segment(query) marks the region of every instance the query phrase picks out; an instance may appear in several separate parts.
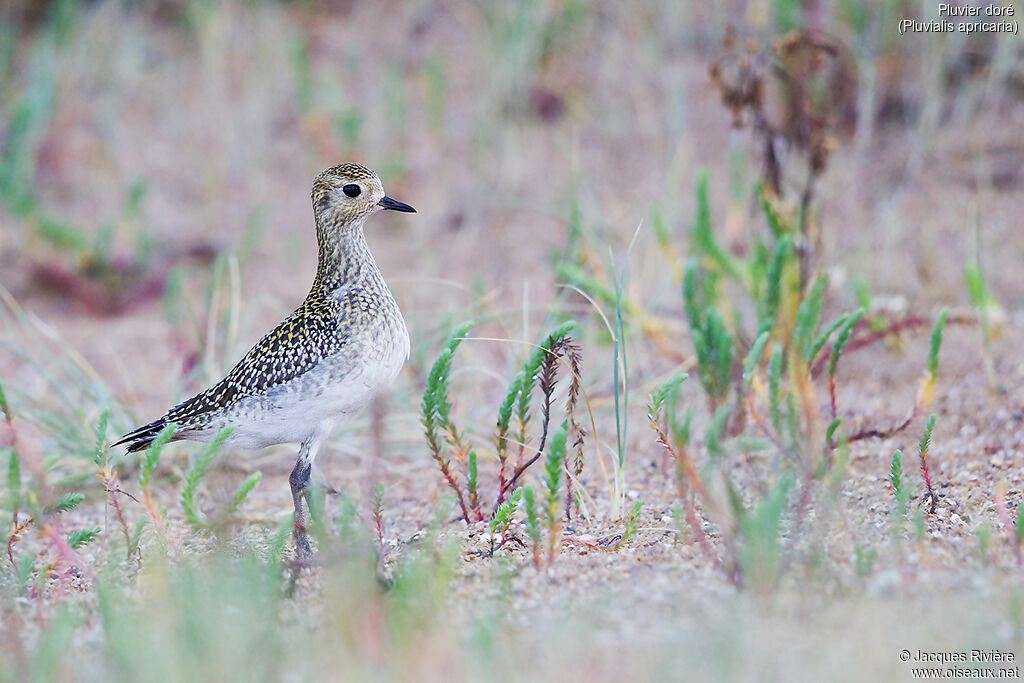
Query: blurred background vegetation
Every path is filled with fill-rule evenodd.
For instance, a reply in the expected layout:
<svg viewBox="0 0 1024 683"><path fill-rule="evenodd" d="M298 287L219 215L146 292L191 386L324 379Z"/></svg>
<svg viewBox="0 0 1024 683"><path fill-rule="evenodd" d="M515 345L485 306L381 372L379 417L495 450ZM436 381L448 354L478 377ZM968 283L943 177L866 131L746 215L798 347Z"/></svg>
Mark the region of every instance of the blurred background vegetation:
<svg viewBox="0 0 1024 683"><path fill-rule="evenodd" d="M900 18L937 19L937 4L894 0L751 0L747 2L528 0L296 1L242 0L7 0L0 9L0 372L10 419L0 447L12 453L2 523L35 505L52 523L18 541L0 573L0 676L11 680L255 678L281 680L333 673L362 678L519 678L518 664L577 678L678 678L681 665L715 678L849 677L852 663L884 678L907 673L895 659L899 647L1020 644L1020 586L1000 584L985 533L1014 531L1005 504L1024 487L998 482L1020 455L1021 367L1012 349L1024 309L1024 235L1018 219L1024 174L1024 62L1020 37L1003 33L897 33ZM680 295L685 263L693 256L757 268L771 210L795 225L802 286L827 273L829 315L866 306L865 323L950 307L983 312L981 326L955 332L936 435L953 452L1006 458L974 486L985 493L967 540L949 545L967 573L945 576L915 594L919 629L908 635L905 615L880 603L894 586L913 594L907 566L933 568L951 560L889 550L889 459L898 441L860 451L874 501L826 573L795 573L771 615L753 608L688 541L662 566L649 549L559 565L541 576L520 556L483 559L464 549L479 532L446 524L453 509L422 438L417 407L436 350L457 323L474 318L473 336L537 342L559 321L575 318L596 452L584 473L594 518L567 533L631 536L621 501L645 501L642 529L649 536L678 531L673 482L655 477L661 453L647 428L646 397L675 370L693 370L694 347ZM108 439L218 379L260 335L300 301L311 281L316 255L308 193L315 173L346 160L377 169L389 194L418 208L413 218L378 217L367 228L370 245L409 322L414 352L391 397L334 439L323 467L334 495L320 543L326 566L283 595L278 564L290 448L223 458L211 474L204 500L220 508L250 471L267 475L234 519L195 532L176 506L188 456L168 451L143 485L137 460L97 456ZM890 336L844 378L843 404L897 423L913 397L928 340ZM530 351L525 344L466 342L459 351L451 388L468 439L487 442L504 389ZM942 606L974 605L955 634L943 634L932 590L981 584L978 596L947 595ZM726 289L718 306L744 354L753 344L738 322L757 308ZM684 402L698 404L693 433L714 426L715 398L706 410L693 378ZM858 628L863 648L797 649L803 636L834 643ZM764 483L751 473L746 501L770 501L782 467ZM92 531L74 539L90 570L76 564L53 538ZM705 192L714 242L701 242L698 184ZM389 566L391 589L380 591L375 563ZM122 537L112 502L130 506ZM147 514L115 490L145 497ZM652 631L624 618L634 606ZM58 511L73 490L85 499ZM999 343L988 324L1010 330Z"/></svg>

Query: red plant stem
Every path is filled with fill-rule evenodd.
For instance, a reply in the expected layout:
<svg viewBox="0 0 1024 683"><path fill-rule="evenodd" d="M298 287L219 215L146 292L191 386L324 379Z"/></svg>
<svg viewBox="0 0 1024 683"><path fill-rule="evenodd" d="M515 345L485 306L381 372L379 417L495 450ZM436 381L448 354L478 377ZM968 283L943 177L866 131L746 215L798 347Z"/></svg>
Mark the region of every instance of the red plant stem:
<svg viewBox="0 0 1024 683"><path fill-rule="evenodd" d="M468 464L468 459L469 449L463 441L461 437L452 424L443 425L443 431L446 439L460 462ZM483 516L479 506L479 502L476 493L466 491L469 499L469 509L472 510L477 521L483 521ZM468 515L465 520L469 523Z"/></svg>
<svg viewBox="0 0 1024 683"><path fill-rule="evenodd" d="M44 522L39 531L40 535L53 543L61 559L84 572L95 584L96 576L90 566L84 562L63 536L47 522Z"/></svg>
<svg viewBox="0 0 1024 683"><path fill-rule="evenodd" d="M470 495L471 499L471 505L477 521L484 521L484 516L480 506L478 493L474 493Z"/></svg>
<svg viewBox="0 0 1024 683"><path fill-rule="evenodd" d="M495 509L500 506L504 499L506 488L506 473L507 453L504 446L498 454L499 460L498 483L498 492Z"/></svg>
<svg viewBox="0 0 1024 683"><path fill-rule="evenodd" d="M522 548L526 547L522 540L514 535L509 535L507 528L502 530L501 540L495 545L492 537L492 547L490 551L490 556L493 556L495 552L501 548L507 543L513 543Z"/></svg>
<svg viewBox="0 0 1024 683"><path fill-rule="evenodd" d="M921 464L920 469L921 474L926 486L930 501L929 514L934 514L937 500L932 486L929 469L927 463L927 448L926 448L920 452L920 460Z"/></svg>
<svg viewBox="0 0 1024 683"><path fill-rule="evenodd" d="M461 438L452 425L446 425L442 427L445 438L452 448L458 460L464 463L467 461L468 453L468 449L463 442Z"/></svg>
<svg viewBox="0 0 1024 683"><path fill-rule="evenodd" d="M830 375L829 380L829 389L831 413L832 420L837 419L837 384L835 375Z"/></svg>
<svg viewBox="0 0 1024 683"><path fill-rule="evenodd" d="M117 484L115 472L105 466L101 476L105 489L108 493L116 513L117 518L122 530L126 541L127 551L130 554L132 550L131 545L131 536L121 507L116 494L122 492Z"/></svg>
<svg viewBox="0 0 1024 683"><path fill-rule="evenodd" d="M520 469L523 465L524 460L525 456L525 434L521 434L517 459L516 466L516 470ZM508 487L506 484L506 490Z"/></svg>
<svg viewBox="0 0 1024 683"><path fill-rule="evenodd" d="M12 566L16 566L13 556L13 545L15 541L17 541L21 533L31 525L33 520L30 516L23 523L13 526L7 541L7 554Z"/></svg>
<svg viewBox="0 0 1024 683"><path fill-rule="evenodd" d="M934 319L924 316L912 315L905 318L889 322L886 326L878 330L872 330L858 337L849 339L843 348L842 353L859 350L889 336L906 330L923 327L928 327L934 323ZM812 369L812 377L817 377L825 368L831 355L832 344L819 355ZM976 322L976 316L968 314L952 314L947 317L946 325L969 325ZM855 330L869 326L871 322L862 318L855 326Z"/></svg>
<svg viewBox="0 0 1024 683"><path fill-rule="evenodd" d="M444 477L447 482L452 489L456 493L463 517L467 524L471 524L469 513L466 506L463 494L460 488L451 473L447 461L439 455L435 454L435 458Z"/></svg>
<svg viewBox="0 0 1024 683"><path fill-rule="evenodd" d="M547 567L549 568L553 565L556 553L556 551L561 544L558 540L560 533L560 524L556 523L553 527L549 528L549 537L548 548Z"/></svg>
<svg viewBox="0 0 1024 683"><path fill-rule="evenodd" d="M483 521L483 515L480 506L478 493L474 491L467 491L467 495L469 500L469 509L471 510L476 521Z"/></svg>
<svg viewBox="0 0 1024 683"><path fill-rule="evenodd" d="M679 471L684 474L692 489L702 498L706 498L707 493L699 476L691 460L683 453L678 452L670 443L664 430L655 420L651 419L651 424L655 430L659 444L675 459ZM680 485L683 483L683 477L678 477ZM683 495L682 490L679 494Z"/></svg>
<svg viewBox="0 0 1024 683"><path fill-rule="evenodd" d="M685 519L695 537L705 556L717 566L722 565L718 558L714 554L706 535L699 522L696 511L696 507L691 496L687 503Z"/></svg>
<svg viewBox="0 0 1024 683"><path fill-rule="evenodd" d="M888 336L905 330L928 325L932 321L922 316L910 316L891 322L880 330L871 330L859 337L850 338L842 349L843 353L851 352L868 346ZM828 352L822 352L812 369L812 376L817 377L825 367L831 355L832 345L828 345ZM869 326L871 322L862 318L855 326L855 330Z"/></svg>
<svg viewBox="0 0 1024 683"><path fill-rule="evenodd" d="M884 430L876 428L872 428L860 431L848 437L847 442L853 442L868 438L888 438L902 431L908 427L910 423L916 416L919 410L919 405L916 401L907 417L900 423L888 429ZM834 448L836 444L832 444Z"/></svg>
<svg viewBox="0 0 1024 683"><path fill-rule="evenodd" d="M441 446L436 437L436 433L432 431L428 431L427 436L428 443L431 449L431 454L433 458L437 463L441 471L443 476L450 487L456 493L463 517L467 524L471 522L466 506L464 497L460 488L451 473L448 460L444 458L441 452Z"/></svg>
<svg viewBox="0 0 1024 683"><path fill-rule="evenodd" d="M508 535L508 530L507 528L502 531L502 536L497 548L501 548L508 542L512 542L519 545L519 547L524 548L525 546L522 540L517 537L513 535L512 536Z"/></svg>
<svg viewBox="0 0 1024 683"><path fill-rule="evenodd" d="M706 497L707 493L691 461L683 454L678 452L670 443L664 430L653 415L648 415L650 422L656 433L658 442L662 445L664 451L675 459L679 468L686 476L692 490L699 495ZM697 517L695 504L692 496L687 495L682 477L678 477L678 484L680 497L687 501L686 512L686 522L705 555L710 560L719 567L721 563L714 554L706 535L701 527Z"/></svg>
<svg viewBox="0 0 1024 683"><path fill-rule="evenodd" d="M668 448L662 448L661 471L661 475L666 478L670 476L669 471L669 462L673 452ZM656 429L656 431L660 431L660 429ZM659 435L659 437L659 443L661 440Z"/></svg>

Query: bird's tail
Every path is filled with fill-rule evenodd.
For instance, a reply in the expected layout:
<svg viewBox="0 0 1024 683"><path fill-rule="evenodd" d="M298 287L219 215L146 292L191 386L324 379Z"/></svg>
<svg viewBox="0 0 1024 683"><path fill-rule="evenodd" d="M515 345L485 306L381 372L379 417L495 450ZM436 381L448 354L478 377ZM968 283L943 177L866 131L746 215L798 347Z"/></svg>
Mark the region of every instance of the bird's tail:
<svg viewBox="0 0 1024 683"><path fill-rule="evenodd" d="M120 440L113 444L112 447L124 444L127 444L127 453L139 451L147 448L166 425L168 424L166 418L161 418L136 429L123 436ZM171 440L177 440L174 435Z"/></svg>

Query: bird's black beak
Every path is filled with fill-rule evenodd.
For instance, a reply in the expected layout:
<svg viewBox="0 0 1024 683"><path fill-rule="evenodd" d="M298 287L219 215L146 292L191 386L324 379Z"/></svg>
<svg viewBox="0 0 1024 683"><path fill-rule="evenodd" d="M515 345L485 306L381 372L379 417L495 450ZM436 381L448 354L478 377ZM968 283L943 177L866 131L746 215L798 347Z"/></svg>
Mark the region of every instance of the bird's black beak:
<svg viewBox="0 0 1024 683"><path fill-rule="evenodd" d="M404 212L415 213L416 211L412 206L398 201L385 195L378 203L378 205L386 209Z"/></svg>

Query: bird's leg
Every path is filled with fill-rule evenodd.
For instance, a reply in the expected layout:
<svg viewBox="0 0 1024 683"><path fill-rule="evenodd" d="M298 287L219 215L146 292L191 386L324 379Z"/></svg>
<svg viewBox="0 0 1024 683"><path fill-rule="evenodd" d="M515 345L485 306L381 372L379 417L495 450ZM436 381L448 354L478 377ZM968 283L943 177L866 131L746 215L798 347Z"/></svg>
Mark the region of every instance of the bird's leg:
<svg viewBox="0 0 1024 683"><path fill-rule="evenodd" d="M302 560L306 560L311 556L312 552L306 528L303 510L303 498L307 496L312 465L322 442L329 434L334 425L334 420L324 420L309 437L300 444L296 463L289 477L294 507L294 531L297 555Z"/></svg>
<svg viewBox="0 0 1024 683"><path fill-rule="evenodd" d="M312 438L301 444L295 466L291 472L289 479L294 507L294 532L297 556L301 559L308 559L312 552L308 538L303 510L303 499L307 493L312 464L312 460L309 456Z"/></svg>

